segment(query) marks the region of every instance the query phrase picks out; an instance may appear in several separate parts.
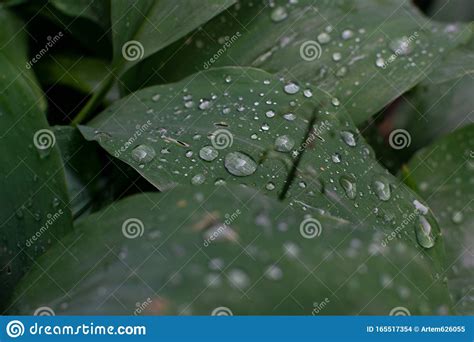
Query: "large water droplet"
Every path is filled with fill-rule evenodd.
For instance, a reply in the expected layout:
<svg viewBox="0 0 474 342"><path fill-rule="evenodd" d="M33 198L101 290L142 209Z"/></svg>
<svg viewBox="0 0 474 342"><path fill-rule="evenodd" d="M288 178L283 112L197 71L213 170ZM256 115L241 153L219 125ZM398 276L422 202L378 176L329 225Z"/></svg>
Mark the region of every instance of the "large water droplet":
<svg viewBox="0 0 474 342"><path fill-rule="evenodd" d="M414 46L412 42L406 37L401 37L403 38L398 38L390 42L389 46L392 51L397 55L409 55L413 50Z"/></svg>
<svg viewBox="0 0 474 342"><path fill-rule="evenodd" d="M339 181L340 184L344 190L346 195L349 199L355 199L357 192L355 180L353 178L345 176L342 176Z"/></svg>
<svg viewBox="0 0 474 342"><path fill-rule="evenodd" d="M425 216L419 216L419 220L415 227L416 238L419 245L423 247L424 248L431 248L434 246L435 242L435 237L433 236L432 227L431 223L428 220Z"/></svg>
<svg viewBox="0 0 474 342"><path fill-rule="evenodd" d="M279 22L282 21L287 18L288 14L285 8L281 6L278 6L272 11L271 16L271 20L275 22Z"/></svg>
<svg viewBox="0 0 474 342"><path fill-rule="evenodd" d="M352 147L356 146L356 140L354 134L354 133L347 131L342 131L340 134L342 139L347 145Z"/></svg>
<svg viewBox="0 0 474 342"><path fill-rule="evenodd" d="M224 165L228 172L236 176L247 176L252 174L256 171L257 167L256 162L252 158L247 155L240 152L231 152L226 155Z"/></svg>
<svg viewBox="0 0 474 342"><path fill-rule="evenodd" d="M137 162L141 164L147 163L153 160L156 154L154 149L152 147L145 145L139 145L133 149L131 154L133 159Z"/></svg>
<svg viewBox="0 0 474 342"><path fill-rule="evenodd" d="M330 42L331 38L329 34L325 32L321 33L317 36L317 38L318 42L322 44L326 44L326 43Z"/></svg>
<svg viewBox="0 0 474 342"><path fill-rule="evenodd" d="M284 91L288 94L294 94L298 92L300 88L298 85L292 82L288 83L284 86Z"/></svg>
<svg viewBox="0 0 474 342"><path fill-rule="evenodd" d="M274 146L275 146L275 150L276 150L280 152L289 152L294 147L294 143L295 144L293 139L286 135L283 135L276 138Z"/></svg>
<svg viewBox="0 0 474 342"><path fill-rule="evenodd" d="M198 185L203 184L206 178L205 177L203 174L198 174L194 176L193 176L191 180L191 183L194 185Z"/></svg>
<svg viewBox="0 0 474 342"><path fill-rule="evenodd" d="M203 146L199 152L200 159L201 158L206 161L213 161L218 156L218 152L214 147L210 146Z"/></svg>
<svg viewBox="0 0 474 342"><path fill-rule="evenodd" d="M383 178L378 178L373 180L373 189L378 198L383 201L387 201L390 199L391 195L391 191L390 186L387 180Z"/></svg>

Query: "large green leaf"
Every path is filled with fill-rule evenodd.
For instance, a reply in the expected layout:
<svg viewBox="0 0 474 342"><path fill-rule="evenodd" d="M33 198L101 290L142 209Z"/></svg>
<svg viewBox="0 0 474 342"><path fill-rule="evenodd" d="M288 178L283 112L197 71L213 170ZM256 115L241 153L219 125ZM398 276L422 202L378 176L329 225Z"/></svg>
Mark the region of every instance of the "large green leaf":
<svg viewBox="0 0 474 342"><path fill-rule="evenodd" d="M313 213L311 216L245 187L180 187L165 193L145 193L125 199L88 218L76 226L74 232L61 241L69 248L67 254L59 244L48 252L25 278L17 289L9 312L13 314L29 314L39 307L47 306L60 315L93 314L223 314L230 311L234 314L304 314L388 314L392 309L409 311L413 314L444 314L449 312L449 297L445 283L433 276L434 263L414 247L409 238L403 237L383 246L383 234L361 225L356 228L347 222Z"/></svg>
<svg viewBox="0 0 474 342"><path fill-rule="evenodd" d="M114 0L111 4L111 19L115 64L124 65L124 70L128 69L142 59L151 55L184 36L233 4L236 0L203 0L199 1L189 0L182 0L178 3L173 0L141 0L137 1L123 0Z"/></svg>
<svg viewBox="0 0 474 342"><path fill-rule="evenodd" d="M195 72L213 66L244 65L258 67L270 72L288 73L301 83L308 81L335 95L350 112L355 122L359 124L422 80L444 54L470 35L461 25L447 25L430 22L419 13L409 1L389 0L324 0L316 2L309 0L295 2L273 1L270 6L267 1L243 1L203 26L202 30L194 32L161 53L149 58L130 72L128 83L130 89L138 89L144 85L174 81ZM402 47L402 41L410 42Z"/></svg>
<svg viewBox="0 0 474 342"><path fill-rule="evenodd" d="M11 40L19 40L25 36L20 33L20 37L0 35L0 43L3 47L0 53L0 154L2 158L0 169L0 186L2 193L0 200L0 240L2 244L0 251L0 278L2 290L0 294L0 308L4 305L15 284L34 261L36 257L44 252L46 248L72 228L71 214L69 209L62 164L57 148L54 144L54 135L48 128L48 124L41 110L41 100L38 96L38 85L34 83L31 71L25 68L26 54L21 50L24 44L14 45ZM20 23L4 10L0 9L0 16L6 27L13 27ZM21 49L13 52L12 49Z"/></svg>
<svg viewBox="0 0 474 342"><path fill-rule="evenodd" d="M318 90L300 86L257 69L236 67L210 70L198 73L175 84L151 87L132 94L116 103L80 129L87 139L98 141L108 152L129 164L159 189L165 189L174 184L206 184L237 183L256 187L269 194L284 196L289 185L293 184L289 198L308 207L314 207L354 222L361 222L372 227L389 226L395 229L409 215L415 211L418 198L377 163L373 154L344 110L337 106L337 102ZM380 185L379 181L391 188L391 198L382 200L373 191ZM353 180L358 190L353 198L347 197L343 186L348 186L347 179ZM433 235L437 235L438 229L433 221ZM434 255L439 254L440 248L429 251ZM356 145L352 146L351 137L354 137ZM414 220L411 227L417 226ZM299 170L295 174L295 165Z"/></svg>
<svg viewBox="0 0 474 342"><path fill-rule="evenodd" d="M442 277L448 277L450 290L455 304L455 309L461 314L474 314L474 298L472 293L474 281L474 206L473 202L474 184L474 125L470 124L421 151L416 154L409 164L409 173L405 175L407 179L416 184L420 194L424 197L439 219L447 251L447 262L449 269Z"/></svg>
<svg viewBox="0 0 474 342"><path fill-rule="evenodd" d="M79 59L75 56L67 55L51 55L42 59L35 67L35 71L41 83L50 87L56 85L61 85L73 88L85 94L90 94L99 89L107 75L108 71L108 63L101 59L87 57L83 57ZM119 96L118 89L115 88L107 93L106 101L111 102L117 100Z"/></svg>
<svg viewBox="0 0 474 342"><path fill-rule="evenodd" d="M51 0L50 3L62 12L70 16L77 17L83 17L88 19L105 28L108 28L110 24L110 0Z"/></svg>

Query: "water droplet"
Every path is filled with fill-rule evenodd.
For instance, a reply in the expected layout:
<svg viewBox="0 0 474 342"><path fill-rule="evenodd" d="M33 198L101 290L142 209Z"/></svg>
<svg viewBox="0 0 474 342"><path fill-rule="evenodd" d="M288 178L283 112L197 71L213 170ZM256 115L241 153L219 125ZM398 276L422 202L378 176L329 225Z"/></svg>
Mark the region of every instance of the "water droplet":
<svg viewBox="0 0 474 342"><path fill-rule="evenodd" d="M341 60L342 58L342 54L338 52L334 52L336 53L333 53L332 57L333 61L337 61L336 62Z"/></svg>
<svg viewBox="0 0 474 342"><path fill-rule="evenodd" d="M191 183L194 185L199 185L204 183L206 178L205 177L203 174L198 174L194 176L193 176L191 180Z"/></svg>
<svg viewBox="0 0 474 342"><path fill-rule="evenodd" d="M382 57L378 57L380 58L377 58L375 62L376 66L380 68L384 68L386 67L386 63L384 59Z"/></svg>
<svg viewBox="0 0 474 342"><path fill-rule="evenodd" d="M279 280L283 277L283 273L281 269L277 266L275 265L271 265L266 269L265 274L266 277L271 280Z"/></svg>
<svg viewBox="0 0 474 342"><path fill-rule="evenodd" d="M334 97L331 101L332 105L336 107L340 105L340 102L338 98Z"/></svg>
<svg viewBox="0 0 474 342"><path fill-rule="evenodd" d="M294 94L298 92L300 88L298 85L292 82L288 83L284 86L284 91L288 94Z"/></svg>
<svg viewBox="0 0 474 342"><path fill-rule="evenodd" d="M141 164L147 163L153 160L156 154L154 149L152 147L145 145L139 145L132 150L131 154L133 159L137 162Z"/></svg>
<svg viewBox="0 0 474 342"><path fill-rule="evenodd" d="M313 94L311 90L309 89L305 89L303 93L306 98L311 98Z"/></svg>
<svg viewBox="0 0 474 342"><path fill-rule="evenodd" d="M286 113L288 114L284 114L283 117L285 119L289 121L294 121L296 119L296 115L293 113Z"/></svg>
<svg viewBox="0 0 474 342"><path fill-rule="evenodd" d="M264 131L268 131L270 128L268 124L263 124L261 127L262 130Z"/></svg>
<svg viewBox="0 0 474 342"><path fill-rule="evenodd" d="M275 112L272 110L270 110L265 113L268 118L271 118L275 116Z"/></svg>
<svg viewBox="0 0 474 342"><path fill-rule="evenodd" d="M424 205L420 202L418 200L414 200L413 202L413 206L414 204L416 210L423 215L426 215L428 213L429 209L428 207Z"/></svg>
<svg viewBox="0 0 474 342"><path fill-rule="evenodd" d="M231 152L226 155L224 165L228 172L236 176L247 176L252 174L256 171L257 167L256 162L252 158L247 155L240 152Z"/></svg>
<svg viewBox="0 0 474 342"><path fill-rule="evenodd" d="M270 191L274 190L275 188L275 184L271 182L270 182L266 184L266 189Z"/></svg>
<svg viewBox="0 0 474 342"><path fill-rule="evenodd" d="M201 100L200 104L199 105L199 109L204 110L208 109L209 108L211 103L210 102L209 100Z"/></svg>
<svg viewBox="0 0 474 342"><path fill-rule="evenodd" d="M373 188L375 193L379 199L383 201L387 201L389 200L391 196L391 192L390 185L386 179L382 178L378 179L373 180Z"/></svg>
<svg viewBox="0 0 474 342"><path fill-rule="evenodd" d="M223 185L227 184L226 183L226 181L224 179L220 178L219 178L213 183L218 186Z"/></svg>
<svg viewBox="0 0 474 342"><path fill-rule="evenodd" d="M463 213L459 211L457 211L452 214L452 221L457 224L461 223L463 220Z"/></svg>
<svg viewBox="0 0 474 342"><path fill-rule="evenodd" d="M214 147L210 146L204 146L199 152L199 154L200 158L206 161L213 161L218 156L218 152Z"/></svg>
<svg viewBox="0 0 474 342"><path fill-rule="evenodd" d="M346 195L349 199L355 199L357 192L355 180L351 178L346 176L342 176L339 181L340 184L344 190Z"/></svg>
<svg viewBox="0 0 474 342"><path fill-rule="evenodd" d="M321 32L317 37L318 42L322 44L325 44L330 42L331 38L329 34L325 32Z"/></svg>
<svg viewBox="0 0 474 342"><path fill-rule="evenodd" d="M294 147L294 143L295 144L293 139L286 135L283 135L276 138L274 146L276 151L283 152L289 152Z"/></svg>
<svg viewBox="0 0 474 342"><path fill-rule="evenodd" d="M352 30L348 29L347 29L342 32L341 36L343 40L347 40L353 37L354 34Z"/></svg>
<svg viewBox="0 0 474 342"><path fill-rule="evenodd" d="M275 22L279 22L282 21L287 18L288 14L285 8L281 6L278 6L272 11L271 16L271 20Z"/></svg>
<svg viewBox="0 0 474 342"><path fill-rule="evenodd" d="M250 280L246 273L241 270L237 269L234 269L229 271L228 276L229 274L230 283L231 285L240 289L244 289L250 285Z"/></svg>
<svg viewBox="0 0 474 342"><path fill-rule="evenodd" d="M157 101L160 99L161 95L159 94L155 94L152 98L152 100L156 102Z"/></svg>
<svg viewBox="0 0 474 342"><path fill-rule="evenodd" d="M333 154L331 158L334 163L340 163L341 161L341 156L340 154L336 152L336 153Z"/></svg>
<svg viewBox="0 0 474 342"><path fill-rule="evenodd" d="M356 146L356 141L355 137L353 133L348 131L342 131L340 134L342 139L347 145L352 147Z"/></svg>
<svg viewBox="0 0 474 342"><path fill-rule="evenodd" d="M433 235L432 229L432 225L431 224L425 216L419 216L419 220L417 224L415 226L415 230L417 241L423 248L429 248L433 247L435 243L435 239Z"/></svg>
<svg viewBox="0 0 474 342"><path fill-rule="evenodd" d="M390 42L389 45L390 49L397 55L409 55L413 50L414 46L410 40L405 36L406 37L398 38Z"/></svg>

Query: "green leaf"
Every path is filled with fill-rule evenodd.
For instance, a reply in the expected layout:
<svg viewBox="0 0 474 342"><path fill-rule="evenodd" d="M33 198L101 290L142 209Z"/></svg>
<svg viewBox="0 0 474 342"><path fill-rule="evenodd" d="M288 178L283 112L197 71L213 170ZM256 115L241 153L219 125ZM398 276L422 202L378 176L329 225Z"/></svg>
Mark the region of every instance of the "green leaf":
<svg viewBox="0 0 474 342"><path fill-rule="evenodd" d="M104 28L108 28L110 24L110 4L109 0L51 0L50 3L59 10L67 15L74 17L82 17L86 18L103 27Z"/></svg>
<svg viewBox="0 0 474 342"><path fill-rule="evenodd" d="M69 126L54 126L53 130L57 143L59 147L64 165L67 183L69 197L69 201L73 216L76 217L93 208L98 202L99 194L104 193L107 182L101 174L104 168L99 155L97 147L90 143L85 141L77 129Z"/></svg>
<svg viewBox="0 0 474 342"><path fill-rule="evenodd" d="M30 314L40 306L48 306L60 315L95 314L182 314L209 315L216 310L231 310L235 315L256 314L303 314L370 314L387 315L392 309L403 306L413 314L441 314L449 312L449 297L445 284L432 276L433 261L425 257L404 237L382 247L379 233L362 225L357 227L335 218L314 214L305 216L302 211L271 199L249 188L222 186L217 192L215 187L180 187L165 193L145 193L125 199L88 218L76 226L74 232L61 241L70 250L67 254L60 243L48 252L17 288L10 314Z"/></svg>
<svg viewBox="0 0 474 342"><path fill-rule="evenodd" d="M72 228L71 214L69 209L63 169L58 150L54 143L55 139L41 110L41 99L38 95L38 87L31 75L31 71L25 68L26 57L21 49L24 44L17 46L10 42L13 36L8 37L0 36L0 45L4 46L0 53L0 132L0 154L2 158L0 169L0 187L2 191L0 202L0 240L2 244L0 251L0 281L2 285L0 296L0 307L3 307L14 286L34 261L36 257L44 252L46 248ZM4 10L0 10L0 16L6 27L12 27L20 23ZM19 48L19 51L11 51Z"/></svg>
<svg viewBox="0 0 474 342"><path fill-rule="evenodd" d="M208 184L237 183L255 187L268 194L283 197L291 184L291 191L287 197L300 206L319 209L353 222L361 222L374 228L385 226L390 228L389 233L402 223L406 216L414 213L416 208L413 202L420 199L378 164L373 153L343 109L327 95L318 90L300 86L253 68L220 68L198 73L175 84L151 87L134 93L111 106L80 130L88 140L96 140L110 153L130 165L161 191L175 184ZM382 201L375 192L380 183L390 186L391 197ZM347 186L347 178L357 184L353 198L347 197L343 186ZM441 244L426 252L441 261ZM289 94L284 90L293 87L300 87L295 94ZM432 222L434 237L439 233L436 222ZM415 216L409 229L414 229L419 218ZM348 139L353 135L355 145Z"/></svg>
<svg viewBox="0 0 474 342"><path fill-rule="evenodd" d="M439 57L466 39L471 34L461 25L447 25L431 22L425 18L407 1L390 0L386 1L370 0L318 1L303 0L290 4L286 1L276 1L274 7L262 2L240 3L204 25L202 30L194 32L161 53L146 60L130 72L128 87L134 89L158 83L174 81L195 72L213 66L226 66L233 65L258 67L273 73L289 74L301 83L310 82L335 95L350 112L356 124L361 123L422 80L437 64ZM396 49L402 41L409 42L407 47ZM377 60L381 66L385 62L385 68L376 66ZM149 71L156 70L156 75Z"/></svg>
<svg viewBox="0 0 474 342"><path fill-rule="evenodd" d="M473 245L474 239L474 215L472 194L474 193L474 124L469 125L458 130L432 145L418 152L409 163L409 178L416 182L420 194L427 202L439 220L441 226L447 252L447 259L448 271L440 276L447 277L449 281L449 287L455 304L454 308L459 314L468 315L474 314L474 302L472 294L474 281Z"/></svg>
<svg viewBox="0 0 474 342"><path fill-rule="evenodd" d="M85 94L91 94L102 85L108 73L108 63L104 60L93 58L83 57L78 60L77 56L65 55L53 55L49 58L43 58L35 67L35 71L42 84L50 86L59 84L73 88ZM119 99L118 89L114 89L108 92L106 99L109 103Z"/></svg>
<svg viewBox="0 0 474 342"><path fill-rule="evenodd" d="M474 99L472 95L474 90L474 49L467 46L450 53L439 67L429 74L427 78L416 87L414 91L404 96L399 108L397 109L394 123L395 127L407 130L411 137L411 144L410 149L414 151L434 141L438 138L450 132L474 121Z"/></svg>
<svg viewBox="0 0 474 342"><path fill-rule="evenodd" d="M138 61L151 55L182 37L206 22L216 15L235 3L235 0L203 0L199 1L187 0L182 0L178 3L173 0L141 0L132 2L127 0L114 0L111 4L111 15L114 51L114 63L121 65L126 62L124 69L125 70L136 64Z"/></svg>

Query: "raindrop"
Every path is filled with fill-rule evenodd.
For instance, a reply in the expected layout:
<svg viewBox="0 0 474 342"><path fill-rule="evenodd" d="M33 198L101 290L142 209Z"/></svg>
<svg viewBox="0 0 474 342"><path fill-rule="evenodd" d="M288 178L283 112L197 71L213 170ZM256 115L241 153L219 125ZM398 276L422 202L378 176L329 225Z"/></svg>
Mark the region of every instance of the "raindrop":
<svg viewBox="0 0 474 342"><path fill-rule="evenodd" d="M271 118L275 116L275 112L272 110L270 110L266 112L266 117Z"/></svg>
<svg viewBox="0 0 474 342"><path fill-rule="evenodd" d="M198 174L194 176L193 176L191 180L191 183L194 185L199 185L204 183L206 178L205 177L203 174Z"/></svg>
<svg viewBox="0 0 474 342"><path fill-rule="evenodd" d="M244 288L249 286L250 284L250 280L246 273L241 270L237 269L232 269L234 270L229 271L229 277L231 285L236 287L240 289L244 289Z"/></svg>
<svg viewBox="0 0 474 342"><path fill-rule="evenodd" d="M296 119L296 115L293 113L286 113L288 114L284 114L283 117L285 119L289 121L294 121Z"/></svg>
<svg viewBox="0 0 474 342"><path fill-rule="evenodd" d="M266 189L270 191L274 190L275 188L275 184L271 182L270 182L266 184Z"/></svg>
<svg viewBox="0 0 474 342"><path fill-rule="evenodd" d="M390 42L389 46L392 51L397 55L408 55L412 52L414 47L413 45L407 37L401 37L403 38L398 38Z"/></svg>
<svg viewBox="0 0 474 342"><path fill-rule="evenodd" d="M295 144L293 139L286 135L283 135L276 138L274 146L276 151L283 152L289 152L294 147L294 143Z"/></svg>
<svg viewBox="0 0 474 342"><path fill-rule="evenodd" d="M206 100L201 100L200 104L199 105L199 109L204 110L208 109L210 106L210 101Z"/></svg>
<svg viewBox="0 0 474 342"><path fill-rule="evenodd" d="M387 201L390 199L391 195L391 191L389 183L383 178L379 178L381 179L376 179L373 181L373 185L374 191L378 198L383 201Z"/></svg>
<svg viewBox="0 0 474 342"><path fill-rule="evenodd" d="M336 53L333 53L332 57L333 61L337 61L336 62L341 60L342 58L342 54L338 52L334 52Z"/></svg>
<svg viewBox="0 0 474 342"><path fill-rule="evenodd" d="M355 199L357 192L356 185L355 181L351 178L346 176L342 176L339 181L340 184L343 188L347 197L350 199Z"/></svg>
<svg viewBox="0 0 474 342"><path fill-rule="evenodd" d="M199 154L200 158L206 161L213 161L218 156L218 152L214 147L210 146L204 146L199 152Z"/></svg>
<svg viewBox="0 0 474 342"><path fill-rule="evenodd" d="M271 280L279 280L283 277L283 273L281 269L277 266L275 265L271 265L266 269L265 274L266 277Z"/></svg>
<svg viewBox="0 0 474 342"><path fill-rule="evenodd" d="M300 88L298 85L292 82L288 83L284 86L284 91L288 94L294 94L298 92Z"/></svg>
<svg viewBox="0 0 474 342"><path fill-rule="evenodd" d="M419 216L419 220L415 227L416 238L419 245L423 247L424 248L431 248L433 247L435 243L435 239L433 235L432 228L432 226L428 220L425 216Z"/></svg>
<svg viewBox="0 0 474 342"><path fill-rule="evenodd" d="M275 22L279 22L282 21L287 18L288 14L285 8L281 6L278 6L272 11L271 16L271 20Z"/></svg>
<svg viewBox="0 0 474 342"><path fill-rule="evenodd" d="M380 58L377 58L375 62L376 66L380 68L384 68L386 67L386 63L384 59L382 57L378 57Z"/></svg>
<svg viewBox="0 0 474 342"><path fill-rule="evenodd" d="M343 40L347 40L353 37L354 34L352 30L347 29L342 32L341 36Z"/></svg>
<svg viewBox="0 0 474 342"><path fill-rule="evenodd" d="M340 163L341 161L341 156L340 154L336 152L336 153L333 154L331 158L334 163Z"/></svg>
<svg viewBox="0 0 474 342"><path fill-rule="evenodd" d="M340 105L340 102L338 98L334 97L331 101L332 105L336 107Z"/></svg>
<svg viewBox="0 0 474 342"><path fill-rule="evenodd" d="M147 163L153 160L156 154L154 149L152 147L145 145L139 145L132 150L131 154L133 159L137 162L142 164Z"/></svg>
<svg viewBox="0 0 474 342"><path fill-rule="evenodd" d="M224 163L226 169L230 173L236 176L247 176L252 174L256 171L257 167L256 162L252 158L247 155L240 152L231 152L226 155Z"/></svg>
<svg viewBox="0 0 474 342"><path fill-rule="evenodd" d="M458 211L457 211L452 214L452 221L457 224L461 223L463 220L463 213Z"/></svg>
<svg viewBox="0 0 474 342"><path fill-rule="evenodd" d="M321 33L317 36L318 43L324 44L329 43L331 39L329 34L325 32Z"/></svg>
<svg viewBox="0 0 474 342"><path fill-rule="evenodd" d="M306 98L311 98L312 96L313 95L311 90L309 89L305 89L303 93Z"/></svg>
<svg viewBox="0 0 474 342"><path fill-rule="evenodd" d="M342 131L340 134L342 139L347 145L352 147L356 146L356 142L355 137L353 133L348 131Z"/></svg>

